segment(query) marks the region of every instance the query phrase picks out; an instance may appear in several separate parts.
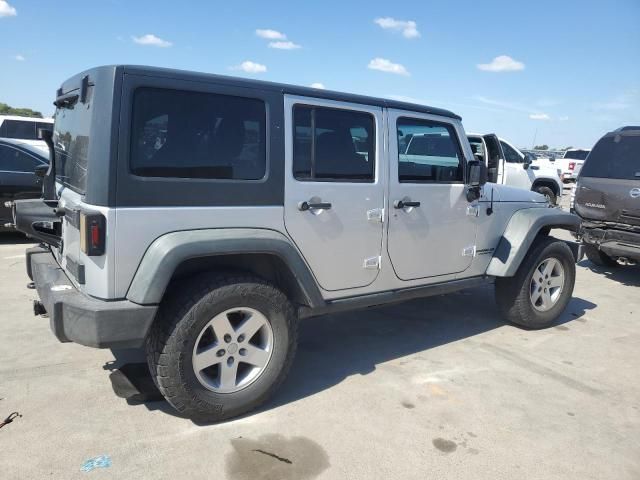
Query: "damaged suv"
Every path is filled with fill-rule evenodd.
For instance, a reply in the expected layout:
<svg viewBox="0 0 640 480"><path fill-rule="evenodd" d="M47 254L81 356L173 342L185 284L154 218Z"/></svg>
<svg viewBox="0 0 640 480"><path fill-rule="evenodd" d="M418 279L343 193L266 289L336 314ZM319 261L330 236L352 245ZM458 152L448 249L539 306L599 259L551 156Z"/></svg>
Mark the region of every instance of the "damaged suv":
<svg viewBox="0 0 640 480"><path fill-rule="evenodd" d="M44 243L27 252L27 271L40 298L35 304L36 314L47 313L54 334L61 342L74 342L93 347L145 347L151 375L168 402L184 415L202 421L220 420L242 414L261 404L281 384L294 359L298 319L401 301L494 283L498 307L507 320L530 329L552 325L572 298L577 246L547 236L552 228L578 230L579 217L549 207L541 194L486 182L486 165L474 159L459 116L445 110L389 100L237 78L137 66L113 66L90 69L64 82L57 93L54 133L42 132L51 150L51 165L43 181L43 199L12 204L16 226Z"/></svg>
<svg viewBox="0 0 640 480"><path fill-rule="evenodd" d="M580 236L585 246L585 253L592 262L601 266L616 266L620 264L635 264L640 261L640 126L626 126L609 133L599 140L589 155L579 175L576 187L573 207L575 211L583 220Z"/></svg>

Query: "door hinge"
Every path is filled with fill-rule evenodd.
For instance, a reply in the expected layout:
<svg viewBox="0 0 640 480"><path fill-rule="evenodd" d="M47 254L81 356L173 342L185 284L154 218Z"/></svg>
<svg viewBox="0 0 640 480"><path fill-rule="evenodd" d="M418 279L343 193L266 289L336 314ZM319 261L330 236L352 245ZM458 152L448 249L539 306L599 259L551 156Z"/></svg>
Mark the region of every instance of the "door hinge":
<svg viewBox="0 0 640 480"><path fill-rule="evenodd" d="M475 257L476 253L476 246L474 245L472 246L470 246L463 248L462 256L468 256Z"/></svg>
<svg viewBox="0 0 640 480"><path fill-rule="evenodd" d="M368 269L378 269L380 268L381 260L381 256L378 256L374 257L368 258L364 260L363 268Z"/></svg>
<svg viewBox="0 0 640 480"><path fill-rule="evenodd" d="M372 209L367 211L367 220L369 221L383 223L384 217L384 208L375 208L377 209Z"/></svg>

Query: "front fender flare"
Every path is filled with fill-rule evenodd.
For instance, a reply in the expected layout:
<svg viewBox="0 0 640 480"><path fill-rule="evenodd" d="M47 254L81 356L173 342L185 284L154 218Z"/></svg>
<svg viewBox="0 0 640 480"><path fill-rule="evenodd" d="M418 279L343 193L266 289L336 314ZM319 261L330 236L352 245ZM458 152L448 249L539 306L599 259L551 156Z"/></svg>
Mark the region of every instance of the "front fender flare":
<svg viewBox="0 0 640 480"><path fill-rule="evenodd" d="M160 303L167 286L180 263L190 259L214 256L252 253L259 254L271 254L280 258L292 272L310 306L314 307L324 304L323 300L312 273L301 255L288 238L275 231L263 229L232 228L234 229L210 229L174 232L166 234L156 239L148 248L137 270L126 296L128 300L143 305L152 305Z"/></svg>
<svg viewBox="0 0 640 480"><path fill-rule="evenodd" d="M577 232L582 220L576 215L554 208L528 208L516 211L511 218L500 240L487 269L487 275L499 277L509 277L514 276L534 240L541 230L546 228L550 229L557 228Z"/></svg>

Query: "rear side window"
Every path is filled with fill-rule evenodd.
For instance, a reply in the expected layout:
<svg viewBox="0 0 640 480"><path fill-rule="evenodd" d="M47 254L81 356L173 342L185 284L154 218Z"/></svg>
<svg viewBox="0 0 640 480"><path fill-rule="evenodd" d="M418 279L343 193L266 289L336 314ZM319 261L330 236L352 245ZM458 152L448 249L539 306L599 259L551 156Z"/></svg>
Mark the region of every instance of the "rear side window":
<svg viewBox="0 0 640 480"><path fill-rule="evenodd" d="M335 181L370 182L374 181L375 149L375 135L374 118L370 113L321 107L303 106L294 106L294 119L293 174L296 179L304 181Z"/></svg>
<svg viewBox="0 0 640 480"><path fill-rule="evenodd" d="M398 138L398 173L400 182L431 182L454 183L463 182L463 160L455 132L452 125L420 119L399 118L397 122Z"/></svg>
<svg viewBox="0 0 640 480"><path fill-rule="evenodd" d="M31 121L11 120L5 120L0 127L0 137L30 140L37 140L36 131L36 122Z"/></svg>
<svg viewBox="0 0 640 480"><path fill-rule="evenodd" d="M263 179L266 171L266 108L262 100L208 93L152 88L141 88L135 91L133 110L133 124L131 146L130 169L133 174L145 177L160 177L251 180Z"/></svg>
<svg viewBox="0 0 640 480"><path fill-rule="evenodd" d="M0 144L0 171L11 172L16 172L33 173L36 167L42 163L31 156L14 148Z"/></svg>
<svg viewBox="0 0 640 480"><path fill-rule="evenodd" d="M590 151L586 150L574 150L572 151L567 151L564 156L563 158L567 159L584 160L586 159Z"/></svg>
<svg viewBox="0 0 640 480"><path fill-rule="evenodd" d="M622 179L640 179L640 135L613 135L602 138L598 142L589 155L580 173L580 176L587 177Z"/></svg>

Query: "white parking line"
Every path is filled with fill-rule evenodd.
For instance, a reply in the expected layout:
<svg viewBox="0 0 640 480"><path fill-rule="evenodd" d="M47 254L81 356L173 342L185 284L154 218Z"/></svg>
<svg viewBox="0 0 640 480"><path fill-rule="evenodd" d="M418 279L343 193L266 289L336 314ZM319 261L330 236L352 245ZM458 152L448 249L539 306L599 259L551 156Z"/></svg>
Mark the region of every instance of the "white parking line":
<svg viewBox="0 0 640 480"><path fill-rule="evenodd" d="M25 258L25 254L20 254L22 255L16 255L12 256L4 257L5 260L12 259Z"/></svg>

